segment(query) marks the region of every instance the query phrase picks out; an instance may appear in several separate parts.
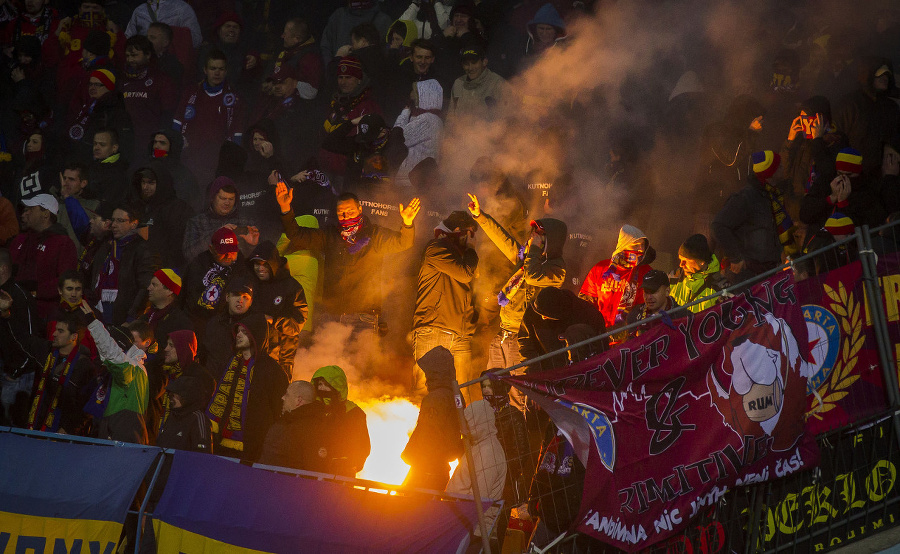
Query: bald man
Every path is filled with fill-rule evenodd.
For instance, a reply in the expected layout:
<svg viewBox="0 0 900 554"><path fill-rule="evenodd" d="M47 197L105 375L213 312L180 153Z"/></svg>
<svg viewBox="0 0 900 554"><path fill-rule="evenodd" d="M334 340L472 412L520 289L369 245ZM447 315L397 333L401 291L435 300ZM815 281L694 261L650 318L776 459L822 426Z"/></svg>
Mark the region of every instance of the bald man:
<svg viewBox="0 0 900 554"><path fill-rule="evenodd" d="M270 428L266 436L259 462L261 464L311 471L325 472L327 456L323 423L325 415L325 405L315 401L316 393L311 382L299 380L289 384L282 398L283 402L282 415Z"/></svg>

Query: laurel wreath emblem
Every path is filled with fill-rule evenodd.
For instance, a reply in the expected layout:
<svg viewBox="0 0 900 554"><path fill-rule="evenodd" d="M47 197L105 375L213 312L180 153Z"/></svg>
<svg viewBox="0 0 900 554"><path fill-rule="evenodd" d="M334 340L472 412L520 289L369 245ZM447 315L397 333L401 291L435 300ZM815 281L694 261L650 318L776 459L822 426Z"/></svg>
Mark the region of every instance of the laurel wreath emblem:
<svg viewBox="0 0 900 554"><path fill-rule="evenodd" d="M852 374L858 362L857 354L863 346L865 339L862 331L863 327L861 304L855 300L853 294L847 291L843 283L839 283L837 290L824 284L824 291L832 302L828 307L839 319L842 338L840 349L842 355L836 360L829 379L819 387L819 402L806 415L822 420L822 415L835 408L838 401L847 396L849 387L860 378L859 374Z"/></svg>

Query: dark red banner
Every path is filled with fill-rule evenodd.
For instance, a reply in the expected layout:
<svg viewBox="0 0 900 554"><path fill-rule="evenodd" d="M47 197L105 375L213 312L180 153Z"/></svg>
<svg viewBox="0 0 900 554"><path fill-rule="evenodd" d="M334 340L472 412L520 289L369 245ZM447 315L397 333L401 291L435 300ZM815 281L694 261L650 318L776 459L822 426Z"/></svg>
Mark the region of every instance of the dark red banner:
<svg viewBox="0 0 900 554"><path fill-rule="evenodd" d="M589 360L546 373L509 379L545 410L569 440L586 469L584 492L576 530L628 551L636 551L681 532L691 519L735 486L766 481L788 475L817 463L818 451L810 435L804 433L804 414L807 408L807 381L814 373L805 322L792 274L783 272L710 309L672 321Z"/></svg>
<svg viewBox="0 0 900 554"><path fill-rule="evenodd" d="M809 432L816 434L836 429L885 411L888 405L872 322L865 296L861 265L858 261L797 284L798 291L807 328L813 373L808 380L809 391L807 415Z"/></svg>

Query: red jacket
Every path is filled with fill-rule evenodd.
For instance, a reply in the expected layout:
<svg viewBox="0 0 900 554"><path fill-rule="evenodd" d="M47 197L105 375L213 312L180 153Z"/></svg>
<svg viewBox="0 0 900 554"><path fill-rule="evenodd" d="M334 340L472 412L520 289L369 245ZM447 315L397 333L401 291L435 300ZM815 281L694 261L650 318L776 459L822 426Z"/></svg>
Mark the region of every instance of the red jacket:
<svg viewBox="0 0 900 554"><path fill-rule="evenodd" d="M643 303L643 290L640 286L646 273L652 269L649 265L640 265L630 268L626 268L616 265L610 265L611 260L607 259L596 264L589 272L578 296L595 304L603 315L608 329L617 323L624 323L626 313L635 305Z"/></svg>
<svg viewBox="0 0 900 554"><path fill-rule="evenodd" d="M31 230L21 233L14 238L9 249L12 262L17 269L14 280L36 296L38 314L45 320L53 313L59 300L58 287L58 278L63 272L77 267L76 247L64 228L58 222L39 234Z"/></svg>

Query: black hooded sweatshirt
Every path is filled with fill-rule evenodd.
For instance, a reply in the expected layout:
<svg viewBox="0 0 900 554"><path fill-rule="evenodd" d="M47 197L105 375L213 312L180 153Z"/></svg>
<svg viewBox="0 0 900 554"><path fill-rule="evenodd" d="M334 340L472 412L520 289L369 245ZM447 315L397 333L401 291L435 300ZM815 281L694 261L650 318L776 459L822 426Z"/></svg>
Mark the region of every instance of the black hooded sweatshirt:
<svg viewBox="0 0 900 554"><path fill-rule="evenodd" d="M463 450L459 420L454 401L452 382L455 377L455 368L452 354L446 348L436 347L421 357L417 362L425 374L427 393L422 401L416 425L404 450L401 455L401 459L412 467L403 485L434 490L444 490L449 480L449 462L459 457Z"/></svg>
<svg viewBox="0 0 900 554"><path fill-rule="evenodd" d="M838 104L835 114L835 122L837 129L847 135L851 147L859 150L862 155L863 176L878 178L881 166L883 144L900 131L900 108L887 94L895 85L892 63L887 58L871 57L860 61L858 79L860 86L858 90L844 97ZM887 91L876 91L873 86L876 71L883 66L887 66L889 70Z"/></svg>
<svg viewBox="0 0 900 554"><path fill-rule="evenodd" d="M171 174L176 196L188 204L192 209L194 213L198 213L205 208L205 197L201 188L192 172L180 161L184 143L182 135L172 129L160 129L151 139L148 148L149 157L145 165L156 162ZM167 154L158 158L154 156L153 140L156 134L163 134L168 139L170 146Z"/></svg>
<svg viewBox="0 0 900 554"><path fill-rule="evenodd" d="M132 180L133 201L141 207L141 224L149 227L148 246L159 257L164 267L181 270L186 264L182 249L176 246L182 244L185 232L186 223L194 215L191 207L176 195L171 174L159 161L154 160L148 167L139 168L134 174ZM150 198L144 199L141 192L143 173L145 169L152 172L157 182L156 191Z"/></svg>
<svg viewBox="0 0 900 554"><path fill-rule="evenodd" d="M205 385L200 377L185 375L171 382L166 388L167 392L179 395L182 403L181 408L172 408L157 438L156 445L162 448L167 448L212 453L212 436L210 426L210 422L205 413L208 399L204 393Z"/></svg>
<svg viewBox="0 0 900 554"><path fill-rule="evenodd" d="M255 279L253 304L251 310L262 313L271 318L269 342L269 353L285 370L290 376L300 334L308 315L309 310L304 288L291 276L286 259L279 254L274 244L269 241L263 241L254 250L248 261L248 272L253 273L253 264L260 260L265 262L269 269L271 277L264 281Z"/></svg>

